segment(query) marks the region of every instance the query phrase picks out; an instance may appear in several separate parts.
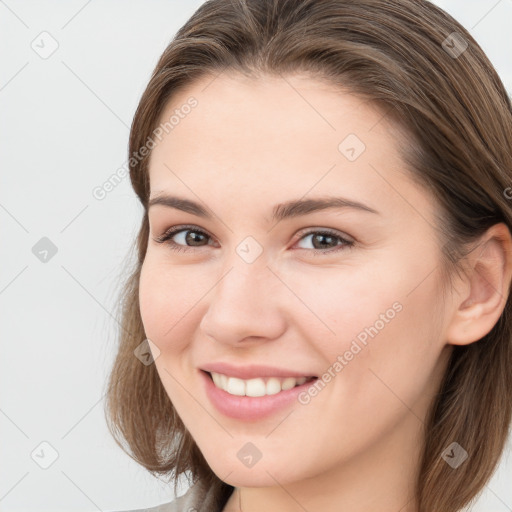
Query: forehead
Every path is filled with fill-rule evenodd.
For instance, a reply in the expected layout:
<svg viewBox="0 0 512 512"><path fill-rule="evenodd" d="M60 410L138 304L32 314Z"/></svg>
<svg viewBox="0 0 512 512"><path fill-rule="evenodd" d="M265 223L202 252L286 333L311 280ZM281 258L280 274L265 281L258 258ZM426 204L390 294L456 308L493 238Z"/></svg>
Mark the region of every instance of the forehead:
<svg viewBox="0 0 512 512"><path fill-rule="evenodd" d="M212 197L239 197L241 201L258 196L260 202L267 200L277 202L310 194L344 193L354 197L381 197L385 189L389 200L396 200L388 185L405 177L404 167L397 150L402 140L398 128L390 122L382 111L361 97L327 83L304 75L252 78L240 74L222 74L203 77L177 92L168 103L160 118L162 124L173 117L172 126L152 150L149 167L152 196L164 191L179 191L191 198L195 192Z"/></svg>
<svg viewBox="0 0 512 512"><path fill-rule="evenodd" d="M319 79L314 79L306 75L269 76L251 77L231 72L215 76L207 75L174 93L160 117L160 125L174 117L172 131L174 136L168 143L180 147L184 141L199 152L203 146L214 144L221 148L229 147L232 155L238 149L237 143L243 143L241 149L246 153L251 145L257 150L257 143L277 146L282 154L290 149L297 153L300 145L306 143L303 153L311 146L317 147L320 140L324 141L322 148L338 152L338 144L349 133L355 134L364 142L370 142L380 138L387 138L386 145L391 145L396 136L394 127L386 121L384 113L368 100ZM192 109L188 106L192 101L196 103Z"/></svg>

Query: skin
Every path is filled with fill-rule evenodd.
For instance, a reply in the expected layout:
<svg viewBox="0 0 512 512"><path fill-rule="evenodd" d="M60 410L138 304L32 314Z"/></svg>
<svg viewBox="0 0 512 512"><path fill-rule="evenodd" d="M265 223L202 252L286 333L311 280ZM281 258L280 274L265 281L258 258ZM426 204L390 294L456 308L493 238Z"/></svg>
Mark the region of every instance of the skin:
<svg viewBox="0 0 512 512"><path fill-rule="evenodd" d="M166 192L198 202L214 213L213 221L158 204L149 208L150 234L140 280L140 308L146 335L160 350L155 363L165 390L216 476L237 488L223 510L239 511L239 491L243 512L347 511L416 512L413 496L427 410L435 396L454 345L475 342L492 329L504 307L511 277L510 234L504 225L496 225L486 233L468 259L469 277L454 281L454 289L442 301L441 248L434 227L435 200L411 181L398 152L399 143L408 144L407 137L365 100L304 75L252 78L225 72L216 78L206 76L174 95L160 118L165 120L192 96L199 102L152 150L150 165L151 198ZM348 349L359 333L376 322L396 302L402 307L379 331L306 406L298 403L264 420L247 422L224 417L209 401L197 372L202 363L214 361L267 364L321 375ZM366 203L380 214L351 209L328 209L276 222L270 220L273 206L287 200L336 195ZM154 240L170 227L189 223L208 234L198 244L188 241L189 252L177 252ZM352 132L367 146L357 159L350 162L337 147ZM235 249L248 235L254 238L264 252L250 264ZM355 243L351 249L336 238L315 245L310 232L328 227ZM242 464L236 453L250 441L263 456L251 469ZM172 238L178 245L187 246L183 230ZM324 253L335 246L340 251Z"/></svg>

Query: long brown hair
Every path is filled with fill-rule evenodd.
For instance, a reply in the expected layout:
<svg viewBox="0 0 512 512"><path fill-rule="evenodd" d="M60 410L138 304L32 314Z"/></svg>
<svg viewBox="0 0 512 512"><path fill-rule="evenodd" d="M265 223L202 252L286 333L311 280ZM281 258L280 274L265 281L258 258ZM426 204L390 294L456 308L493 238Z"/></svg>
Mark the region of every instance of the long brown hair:
<svg viewBox="0 0 512 512"><path fill-rule="evenodd" d="M133 187L145 210L136 243L137 259L121 291L121 327L118 351L109 380L105 408L108 426L119 446L153 474L177 478L183 474L217 489L219 497L226 497L232 489L212 472L172 405L159 378L154 364L144 365L133 354L145 337L138 300L140 270L146 253L149 231L147 211L149 189L148 158L133 158L150 138L171 95L204 75L235 71L254 76L306 72L372 101L408 135L409 145L401 149L403 159L416 182L433 193L438 203L438 226L443 254L442 268L449 282L462 268L460 263L469 245L495 223L504 222L511 230L512 216L505 190L512 184L512 108L509 96L493 66L472 36L446 12L425 0L210 0L201 5L170 42L159 60L136 110L129 139L130 176ZM425 444L417 485L417 499L420 512L456 512L477 498L497 467L508 436L512 410L512 364L511 301L509 296L499 321L483 339L469 345L455 346L445 376L425 422ZM454 440L468 452L470 458L455 470L440 457L442 453Z"/></svg>

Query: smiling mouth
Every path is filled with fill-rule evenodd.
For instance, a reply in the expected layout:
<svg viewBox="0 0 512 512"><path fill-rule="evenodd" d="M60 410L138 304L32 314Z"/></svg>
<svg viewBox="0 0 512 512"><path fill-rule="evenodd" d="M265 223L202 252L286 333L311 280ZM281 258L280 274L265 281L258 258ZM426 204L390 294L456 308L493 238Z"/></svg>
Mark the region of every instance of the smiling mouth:
<svg viewBox="0 0 512 512"><path fill-rule="evenodd" d="M213 382L216 387L232 395L241 396L258 397L277 394L313 381L318 378L314 376L310 377L302 377L298 378L292 377L283 378L277 377L273 377L246 379L241 379L214 372L205 372Z"/></svg>

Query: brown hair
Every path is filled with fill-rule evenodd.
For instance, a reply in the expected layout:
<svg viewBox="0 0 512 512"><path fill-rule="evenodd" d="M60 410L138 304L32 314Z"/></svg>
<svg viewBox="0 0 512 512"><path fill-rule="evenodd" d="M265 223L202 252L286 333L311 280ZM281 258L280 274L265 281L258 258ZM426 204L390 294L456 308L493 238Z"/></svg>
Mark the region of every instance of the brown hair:
<svg viewBox="0 0 512 512"><path fill-rule="evenodd" d="M203 3L174 37L159 60L134 116L129 143L130 157L146 144L172 94L200 77L228 70L255 76L305 72L373 101L408 134L409 145L401 150L411 176L435 196L439 204L437 224L443 251L442 268L449 284L454 272L460 272L467 247L495 223L504 222L511 229L512 215L504 192L512 181L512 108L510 99L493 66L472 36L446 12L425 0L211 0ZM442 384L425 421L425 444L417 485L417 501L420 512L456 512L477 498L496 469L507 439L512 411L512 377L511 300L508 296L505 308L494 328L482 339L469 345L455 346ZM154 364L145 366L134 355L134 349L146 338L140 315L138 299L140 269L145 257L149 232L147 209L149 190L148 159L130 158L131 183L145 209L137 241L138 258L122 291L122 325L117 356L109 379L105 412L114 439L130 456L154 474L175 477L190 473L194 481L217 487L218 495L226 498L233 488L215 476L178 416L161 383ZM442 453L455 440L470 456L456 471L441 458Z"/></svg>

